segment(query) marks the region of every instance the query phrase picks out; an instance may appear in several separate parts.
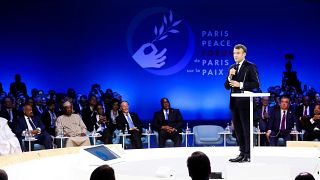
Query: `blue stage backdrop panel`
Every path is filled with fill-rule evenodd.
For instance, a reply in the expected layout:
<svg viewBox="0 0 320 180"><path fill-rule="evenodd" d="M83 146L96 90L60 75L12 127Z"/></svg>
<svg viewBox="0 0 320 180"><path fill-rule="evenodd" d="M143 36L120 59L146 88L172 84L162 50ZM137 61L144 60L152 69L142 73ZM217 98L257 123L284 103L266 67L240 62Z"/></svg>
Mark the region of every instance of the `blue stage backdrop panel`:
<svg viewBox="0 0 320 180"><path fill-rule="evenodd" d="M113 0L103 1L99 0L67 1L34 1L9 1L0 3L0 56L1 62L0 81L7 92L15 74L20 72L30 94L31 87L45 90L54 89L58 92L64 92L71 86L80 93L87 93L93 83L100 83L103 89L110 88L122 94L124 99L130 102L131 110L137 112L143 120L151 120L154 112L160 108L160 97L169 97L173 107L180 108L185 120L217 120L230 119L229 106L229 92L225 90L223 85L229 66L234 63L231 50L236 43L244 43L248 48L247 59L257 64L259 70L262 90L266 91L269 86L280 85L285 63L284 54L294 53L293 70L297 71L299 80L319 90L320 86L318 76L319 64L318 59L320 3L315 1L291 0L272 2L262 2L219 0L188 1L182 0L164 1L150 0L135 1Z"/></svg>

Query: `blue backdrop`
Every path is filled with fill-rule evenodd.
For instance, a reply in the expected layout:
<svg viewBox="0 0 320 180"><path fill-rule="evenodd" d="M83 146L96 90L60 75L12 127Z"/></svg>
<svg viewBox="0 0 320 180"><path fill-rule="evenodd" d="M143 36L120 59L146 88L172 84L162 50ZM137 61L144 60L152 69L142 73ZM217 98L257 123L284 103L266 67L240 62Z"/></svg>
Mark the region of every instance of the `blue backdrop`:
<svg viewBox="0 0 320 180"><path fill-rule="evenodd" d="M173 1L165 0L160 1L154 0L129 1L119 0L84 0L80 1L18 1L0 2L0 57L1 63L0 80L7 91L15 73L20 73L30 92L32 87L45 90L54 89L59 92L65 92L70 86L80 93L87 93L93 83L100 83L103 89L110 88L122 94L124 99L129 101L132 111L136 111L145 120L151 119L154 111L160 108L160 97L168 97L173 107L180 108L186 120L218 120L230 118L228 107L229 93L223 86L228 68L234 61L232 57L232 49L235 44L242 43L248 47L247 59L257 64L259 70L262 90L266 91L269 86L280 85L285 63L284 54L294 53L293 69L297 71L299 80L319 90L320 86L317 74L320 66L318 60L318 49L320 26L320 3L315 1L287 0L279 2L254 2L213 0L193 1L177 0ZM159 54L164 48L168 50L161 55L153 57L151 45L146 43L152 43ZM165 55L165 64L151 63Z"/></svg>

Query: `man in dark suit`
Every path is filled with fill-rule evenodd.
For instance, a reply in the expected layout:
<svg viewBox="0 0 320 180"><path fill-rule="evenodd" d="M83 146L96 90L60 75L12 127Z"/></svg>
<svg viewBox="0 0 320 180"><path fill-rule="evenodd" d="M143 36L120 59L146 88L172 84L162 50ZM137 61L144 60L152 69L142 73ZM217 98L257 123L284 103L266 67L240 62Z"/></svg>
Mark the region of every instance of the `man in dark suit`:
<svg viewBox="0 0 320 180"><path fill-rule="evenodd" d="M83 121L85 124L88 130L91 131L93 130L93 125L95 125L91 123L91 120L94 118L95 114L94 107L96 106L97 102L97 97L94 95L90 95L89 98L88 106L85 107L82 112L82 117Z"/></svg>
<svg viewBox="0 0 320 180"><path fill-rule="evenodd" d="M56 135L55 131L56 127L56 124L57 116L55 112L55 101L52 99L50 99L46 101L47 106L47 110L42 114L41 119L45 126L45 130L51 135L54 136Z"/></svg>
<svg viewBox="0 0 320 180"><path fill-rule="evenodd" d="M92 128L95 128L96 132L102 135L102 137L97 138L105 143L103 144L112 144L112 140L114 128L113 125L107 117L104 111L102 104L99 103L95 105L93 115L90 119L85 121L84 123L86 124L87 128L87 130L91 132L95 129Z"/></svg>
<svg viewBox="0 0 320 180"><path fill-rule="evenodd" d="M10 97L6 97L3 99L2 106L0 113L0 117L2 117L8 120L8 124L12 131L16 130L15 129L16 123L18 116L19 113L18 110L13 107L13 103L11 98Z"/></svg>
<svg viewBox="0 0 320 180"><path fill-rule="evenodd" d="M298 130L305 129L305 126L308 120L310 120L311 116L312 118L313 116L314 105L310 103L309 96L304 96L302 100L302 104L297 107L296 111L296 115L298 122Z"/></svg>
<svg viewBox="0 0 320 180"><path fill-rule="evenodd" d="M233 54L236 64L230 66L228 76L224 84L227 90L231 89L231 93L242 93L245 91L252 91L260 87L259 79L257 70L256 65L246 60L245 57L247 52L247 48L242 44L238 44L234 46ZM240 149L240 155L233 159L228 160L231 162L250 162L250 123L249 116L250 118L249 102L249 98L235 97L230 97L230 107L232 114L232 118L233 122L238 144Z"/></svg>
<svg viewBox="0 0 320 180"><path fill-rule="evenodd" d="M165 147L165 143L167 139L171 139L174 143L175 148L176 147L180 147L181 145L181 135L179 134L181 131L181 127L183 123L183 119L179 109L174 109L170 107L170 103L168 99L166 98L162 98L160 102L161 102L161 105L162 109L154 113L153 121L153 125L154 129L158 131L159 135L159 146L160 148Z"/></svg>
<svg viewBox="0 0 320 180"><path fill-rule="evenodd" d="M137 114L132 112L129 112L129 105L127 101L123 101L120 105L121 111L119 114L116 119L118 129L125 133L125 131L126 127L128 129L128 133L131 134L129 137L131 141L133 148L138 149L142 148L141 134L142 132L142 124Z"/></svg>
<svg viewBox="0 0 320 180"><path fill-rule="evenodd" d="M22 142L22 138L24 138L22 135L24 134L25 130L29 130L34 136L37 140L36 142L40 144L45 146L46 149L51 149L53 148L51 136L45 131L45 128L39 117L33 115L32 109L31 105L27 104L26 104L23 109L24 115L23 117L18 118L17 125L15 132L21 144Z"/></svg>
<svg viewBox="0 0 320 180"><path fill-rule="evenodd" d="M266 134L267 137L270 141L270 145L273 146L277 146L279 138L283 138L285 142L291 138L290 134L295 122L296 122L294 112L289 109L289 105L290 101L288 97L284 96L282 96L280 102L280 108L275 109L270 117Z"/></svg>
<svg viewBox="0 0 320 180"><path fill-rule="evenodd" d="M255 110L255 115L254 117L256 118L256 122L259 122L259 128L261 132L266 132L267 130L267 126L271 115L273 110L273 108L269 106L269 97L265 96L267 97L262 97L261 101L261 105L258 106L256 112ZM269 143L264 135L263 136L261 135L260 145L263 146L269 145Z"/></svg>
<svg viewBox="0 0 320 180"><path fill-rule="evenodd" d="M312 140L316 139L320 140L320 104L317 104L314 109L314 114L313 116L308 118L305 125L305 130L306 130L303 137L303 140L308 141L314 141Z"/></svg>

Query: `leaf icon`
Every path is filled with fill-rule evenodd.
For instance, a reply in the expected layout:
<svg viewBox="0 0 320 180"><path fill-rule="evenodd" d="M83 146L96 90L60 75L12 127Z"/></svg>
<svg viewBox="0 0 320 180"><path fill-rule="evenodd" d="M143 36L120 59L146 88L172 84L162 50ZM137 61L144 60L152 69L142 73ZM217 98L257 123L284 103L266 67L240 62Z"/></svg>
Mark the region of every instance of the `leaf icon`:
<svg viewBox="0 0 320 180"><path fill-rule="evenodd" d="M179 31L174 29L170 30L167 32L174 33L179 33Z"/></svg>
<svg viewBox="0 0 320 180"><path fill-rule="evenodd" d="M162 34L164 29L164 26L163 23L159 30L159 35L161 35Z"/></svg>
<svg viewBox="0 0 320 180"><path fill-rule="evenodd" d="M157 36L157 27L155 25L154 32L155 36Z"/></svg>
<svg viewBox="0 0 320 180"><path fill-rule="evenodd" d="M165 15L164 14L164 19L163 20L165 25L167 25L167 19Z"/></svg>
<svg viewBox="0 0 320 180"><path fill-rule="evenodd" d="M172 11L170 9L170 16L169 14L170 23L172 23L173 17Z"/></svg>
<svg viewBox="0 0 320 180"><path fill-rule="evenodd" d="M168 37L168 35L166 35L162 36L159 40L159 41L164 39Z"/></svg>
<svg viewBox="0 0 320 180"><path fill-rule="evenodd" d="M182 20L179 20L175 22L171 25L173 26L176 26L181 23Z"/></svg>

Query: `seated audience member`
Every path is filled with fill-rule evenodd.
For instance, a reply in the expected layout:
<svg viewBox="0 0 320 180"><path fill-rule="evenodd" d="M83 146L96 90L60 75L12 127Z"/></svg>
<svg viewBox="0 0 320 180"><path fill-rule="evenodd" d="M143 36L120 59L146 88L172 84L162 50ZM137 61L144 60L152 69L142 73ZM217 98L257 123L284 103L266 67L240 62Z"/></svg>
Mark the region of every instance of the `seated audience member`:
<svg viewBox="0 0 320 180"><path fill-rule="evenodd" d="M262 97L261 101L261 105L258 106L257 109L255 116L256 117L256 121L259 122L259 128L261 132L266 132L267 130L267 125L269 121L270 116L272 113L273 108L269 106L269 97ZM269 143L266 138L265 136L261 136L260 145L263 146L269 145Z"/></svg>
<svg viewBox="0 0 320 180"><path fill-rule="evenodd" d="M318 139L320 142L320 104L317 104L314 109L314 113L313 117L309 117L306 121L305 126L305 130L306 130L304 134L303 139L306 141L312 141L316 139Z"/></svg>
<svg viewBox="0 0 320 180"><path fill-rule="evenodd" d="M94 127L96 131L97 132L103 136L101 137L97 138L105 143L103 144L112 144L113 130L114 128L112 127L113 125L109 120L105 114L104 111L103 107L101 104L97 104L94 109L93 115L90 119L90 120L85 123L87 127L88 131L92 132Z"/></svg>
<svg viewBox="0 0 320 180"><path fill-rule="evenodd" d="M301 172L303 173L299 173L295 178L295 180L315 180L315 179L312 174L311 174L307 172Z"/></svg>
<svg viewBox="0 0 320 180"><path fill-rule="evenodd" d="M18 110L14 108L13 101L10 97L9 98L8 96L4 98L2 102L2 107L0 113L0 117L2 117L8 120L8 124L12 131L13 130L14 132L15 128L17 119L19 114Z"/></svg>
<svg viewBox="0 0 320 180"><path fill-rule="evenodd" d="M52 141L53 141L50 135L45 131L45 127L42 122L38 116L33 116L33 113L31 105L27 104L23 107L24 116L20 117L17 122L16 133L18 137L20 142L22 142L23 134L25 134L25 130L31 131L32 135L38 140L35 142L45 146L46 149L51 149L53 148Z"/></svg>
<svg viewBox="0 0 320 180"><path fill-rule="evenodd" d="M66 147L78 146L86 146L90 145L90 143L89 139L86 135L87 129L81 118L78 114L73 114L72 104L68 101L66 101L63 105L64 110L64 114L58 117L56 123L56 134L58 135L63 129L63 135L70 138L67 139Z"/></svg>
<svg viewBox="0 0 320 180"><path fill-rule="evenodd" d="M270 117L269 121L266 135L267 137L270 141L270 145L275 147L278 143L279 138L283 138L285 142L291 138L290 134L295 122L295 114L289 108L289 104L290 102L288 97L284 96L283 96L280 101L280 108L275 109Z"/></svg>
<svg viewBox="0 0 320 180"><path fill-rule="evenodd" d="M111 108L112 109L107 111L107 113L106 111L107 117L111 122L109 122L113 125L111 127L115 128L113 130L113 132L116 128L116 118L119 114L119 101L116 99L112 99Z"/></svg>
<svg viewBox="0 0 320 180"><path fill-rule="evenodd" d="M0 169L0 180L8 180L8 176L6 172L4 170Z"/></svg>
<svg viewBox="0 0 320 180"><path fill-rule="evenodd" d="M174 109L170 107L170 103L168 99L166 98L162 98L160 102L161 104L162 109L161 110L154 113L153 122L153 126L156 131L158 131L159 135L159 146L160 148L165 147L165 143L167 139L171 139L174 143L175 148L176 147L180 147L181 145L181 136L179 133L181 132L181 128L183 121L183 119L179 109Z"/></svg>
<svg viewBox="0 0 320 180"><path fill-rule="evenodd" d="M142 148L141 134L142 132L142 124L137 114L133 112L129 112L129 105L127 101L123 101L120 105L121 109L121 111L116 119L117 123L117 126L120 131L121 129L123 133L127 127L128 131L128 133L131 134L129 137L131 141L133 148L138 149Z"/></svg>
<svg viewBox="0 0 320 180"><path fill-rule="evenodd" d="M0 117L0 155L3 155L17 153L21 153L21 148L18 140L15 135L11 130L7 123L7 120L3 118Z"/></svg>
<svg viewBox="0 0 320 180"><path fill-rule="evenodd" d="M187 161L187 165L189 173L189 175L192 179L193 180L208 180L211 172L211 168L210 161L206 154L202 153L204 152L197 151L195 152L193 152L190 157L188 157Z"/></svg>
<svg viewBox="0 0 320 180"><path fill-rule="evenodd" d="M82 114L82 118L84 122L88 129L92 130L92 124L90 119L93 119L94 117L94 109L97 103L97 97L94 95L90 95L89 98L88 102L88 106L85 106L87 107L83 109ZM88 126L90 125L91 127Z"/></svg>
<svg viewBox="0 0 320 180"><path fill-rule="evenodd" d="M50 135L55 136L55 132L57 116L55 112L55 101L51 99L50 99L46 102L47 106L47 110L44 112L43 113L41 119L45 126L46 131L50 134Z"/></svg>
<svg viewBox="0 0 320 180"><path fill-rule="evenodd" d="M115 176L113 168L108 165L102 165L100 166L93 171L90 177L90 180L115 180Z"/></svg>
<svg viewBox="0 0 320 180"><path fill-rule="evenodd" d="M305 129L306 122L309 118L313 116L313 112L314 106L310 103L309 98L309 96L304 96L302 100L302 104L297 107L296 111L296 115L298 120L299 130L301 129Z"/></svg>
<svg viewBox="0 0 320 180"><path fill-rule="evenodd" d="M87 96L85 95L81 95L79 99L79 101L74 108L75 112L76 113L81 115L82 117L83 109L85 109L87 106Z"/></svg>

